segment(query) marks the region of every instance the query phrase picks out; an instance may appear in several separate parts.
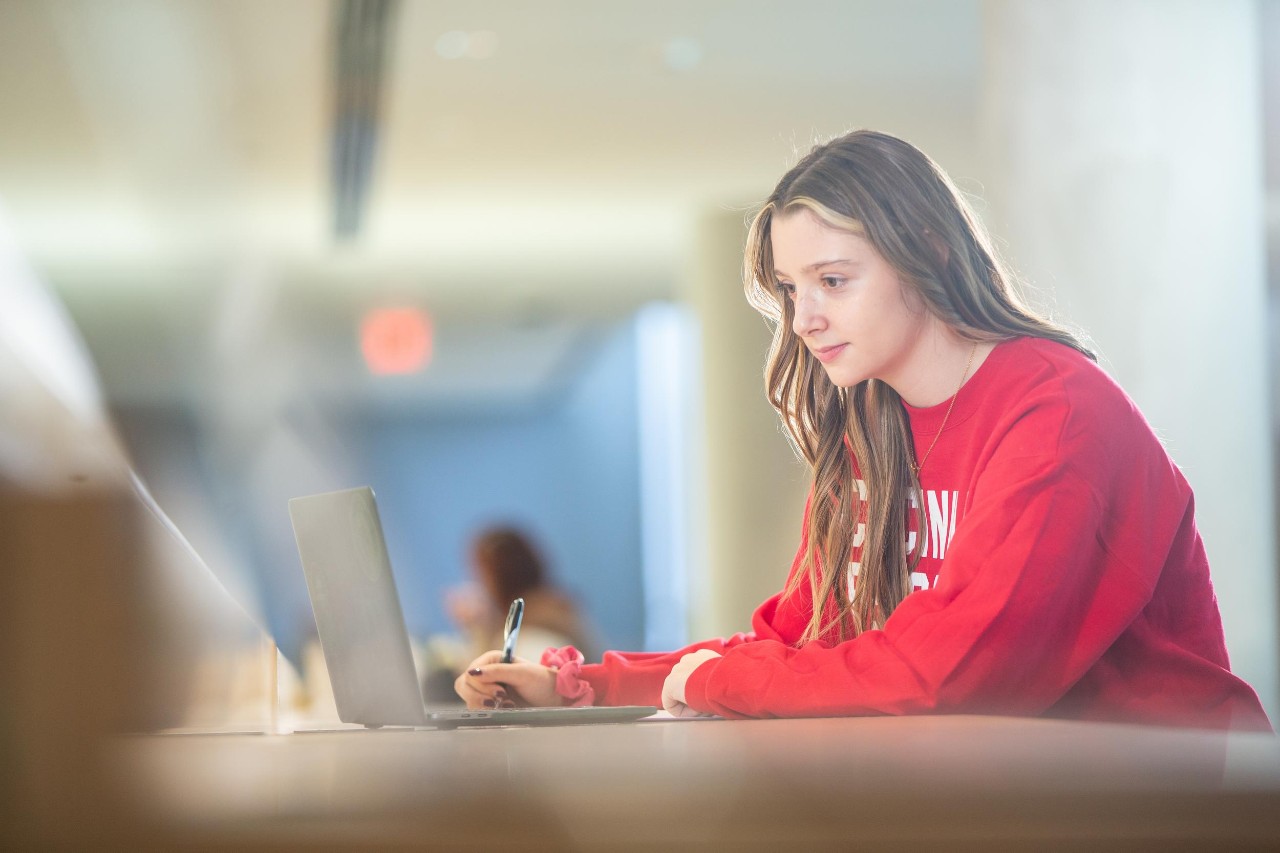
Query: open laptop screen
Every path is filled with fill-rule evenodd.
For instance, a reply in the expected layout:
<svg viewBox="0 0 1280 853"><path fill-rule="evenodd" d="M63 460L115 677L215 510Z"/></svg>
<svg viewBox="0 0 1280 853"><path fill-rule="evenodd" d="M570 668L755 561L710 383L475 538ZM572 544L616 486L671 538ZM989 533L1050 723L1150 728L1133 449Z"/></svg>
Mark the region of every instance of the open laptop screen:
<svg viewBox="0 0 1280 853"><path fill-rule="evenodd" d="M341 721L369 726L426 724L420 687L372 488L363 487L290 499L289 508L321 644Z"/></svg>

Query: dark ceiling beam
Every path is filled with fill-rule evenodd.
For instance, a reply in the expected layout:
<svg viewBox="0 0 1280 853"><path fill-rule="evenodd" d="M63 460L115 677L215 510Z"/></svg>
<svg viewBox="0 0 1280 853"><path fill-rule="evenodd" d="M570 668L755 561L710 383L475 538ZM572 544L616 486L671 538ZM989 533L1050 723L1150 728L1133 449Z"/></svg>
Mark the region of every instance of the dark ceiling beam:
<svg viewBox="0 0 1280 853"><path fill-rule="evenodd" d="M341 242L358 237L369 197L378 136L389 35L398 0L337 0L334 9L334 38L332 59L333 117L331 144L331 170L334 237Z"/></svg>

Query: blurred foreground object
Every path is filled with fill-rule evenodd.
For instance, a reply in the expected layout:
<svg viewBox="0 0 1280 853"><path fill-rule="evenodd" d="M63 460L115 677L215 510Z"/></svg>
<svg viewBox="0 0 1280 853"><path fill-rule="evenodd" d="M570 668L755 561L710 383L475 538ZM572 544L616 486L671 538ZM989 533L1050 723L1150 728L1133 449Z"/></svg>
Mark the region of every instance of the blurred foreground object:
<svg viewBox="0 0 1280 853"><path fill-rule="evenodd" d="M215 730L266 731L274 724L276 657L272 643L222 587L136 477L109 420L89 357L60 305L41 287L17 253L0 216L0 847L75 844L125 831L137 818L117 800L126 787L101 760L107 735L179 727Z"/></svg>

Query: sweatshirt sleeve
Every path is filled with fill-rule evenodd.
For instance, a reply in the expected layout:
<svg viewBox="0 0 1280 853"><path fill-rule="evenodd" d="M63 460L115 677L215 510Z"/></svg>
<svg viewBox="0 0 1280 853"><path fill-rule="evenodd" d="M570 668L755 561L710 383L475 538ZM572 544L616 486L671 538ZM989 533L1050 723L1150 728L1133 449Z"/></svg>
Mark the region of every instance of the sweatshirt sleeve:
<svg viewBox="0 0 1280 853"><path fill-rule="evenodd" d="M583 665L581 675L595 691L594 705L624 705L635 704L660 706L662 686L671 669L684 654L701 649L711 649L721 654L755 639L751 633L738 633L728 638L703 641L675 651L658 653L606 651L600 664Z"/></svg>
<svg viewBox="0 0 1280 853"><path fill-rule="evenodd" d="M595 703L603 705L638 704L661 705L661 692L663 684L672 667L686 654L702 649L711 649L723 655L729 650L762 641L793 645L797 643L808 621L809 597L807 589L802 588L796 595L788 597L781 593L775 594L759 606L753 614L751 631L734 635L726 639L715 639L697 643L672 652L650 653L607 651L601 663L582 666L581 675L595 690ZM791 576L800 570L807 543L806 531L810 500L806 500L800 543L790 569Z"/></svg>
<svg viewBox="0 0 1280 853"><path fill-rule="evenodd" d="M606 652L601 663L583 666L580 674L595 690L595 703L603 705L638 704L661 705L661 692L663 684L672 667L686 654L701 649L711 649L723 655L730 650L762 641L787 644L796 642L797 630L803 623L797 623L791 604L779 593L766 600L753 614L751 631L737 634L725 639L715 639L697 643L676 651L663 653Z"/></svg>
<svg viewBox="0 0 1280 853"><path fill-rule="evenodd" d="M1125 505L1123 516L1116 519L1096 489L1100 468L1095 462L1082 467L1064 462L1060 447L1032 454L995 453L973 486L973 499L942 564L937 587L909 594L881 628L832 646L813 642L798 648L769 639L730 649L699 667L686 683L686 700L693 709L730 717L824 716L956 712L1037 715L1058 700L1114 642L1150 599L1165 555L1151 553L1152 543L1169 542L1190 505L1189 490L1171 489L1169 467L1136 447L1112 446L1106 456L1128 456L1132 486L1112 506ZM1008 448L1046 442L1033 431L1061 436L1062 428L1027 418Z"/></svg>

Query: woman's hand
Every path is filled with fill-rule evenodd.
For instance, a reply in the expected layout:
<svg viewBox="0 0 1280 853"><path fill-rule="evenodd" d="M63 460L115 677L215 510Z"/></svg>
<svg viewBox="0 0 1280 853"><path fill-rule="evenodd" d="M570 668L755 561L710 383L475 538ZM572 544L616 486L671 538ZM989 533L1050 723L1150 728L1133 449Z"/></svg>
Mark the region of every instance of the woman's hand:
<svg viewBox="0 0 1280 853"><path fill-rule="evenodd" d="M521 706L544 707L563 705L563 700L556 690L556 670L518 658L513 663L502 663L503 652L494 650L486 653L469 664L466 671L455 680L455 690L469 708L496 708Z"/></svg>
<svg viewBox="0 0 1280 853"><path fill-rule="evenodd" d="M685 702L685 689L688 679L697 668L708 660L720 657L718 653L709 649L702 649L682 656L665 680L662 691L662 703L665 710L674 716L680 717L703 716L712 716L689 708Z"/></svg>

